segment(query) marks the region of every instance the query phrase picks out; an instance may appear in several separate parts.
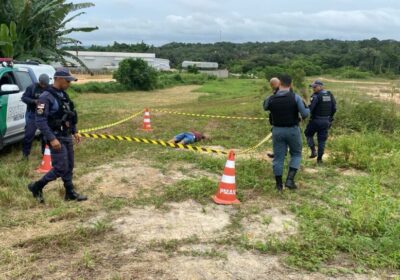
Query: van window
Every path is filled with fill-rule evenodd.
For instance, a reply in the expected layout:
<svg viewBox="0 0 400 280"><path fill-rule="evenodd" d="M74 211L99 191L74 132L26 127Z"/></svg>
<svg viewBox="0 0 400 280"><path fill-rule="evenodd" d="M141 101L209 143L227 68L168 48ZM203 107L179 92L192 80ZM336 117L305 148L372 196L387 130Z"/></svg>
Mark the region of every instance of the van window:
<svg viewBox="0 0 400 280"><path fill-rule="evenodd" d="M11 72L8 72L4 73L0 80L0 87L5 84L17 84L14 77Z"/></svg>
<svg viewBox="0 0 400 280"><path fill-rule="evenodd" d="M28 72L18 71L16 72L14 72L20 83L20 85L21 91L25 91L27 87L28 87L33 84L32 80Z"/></svg>

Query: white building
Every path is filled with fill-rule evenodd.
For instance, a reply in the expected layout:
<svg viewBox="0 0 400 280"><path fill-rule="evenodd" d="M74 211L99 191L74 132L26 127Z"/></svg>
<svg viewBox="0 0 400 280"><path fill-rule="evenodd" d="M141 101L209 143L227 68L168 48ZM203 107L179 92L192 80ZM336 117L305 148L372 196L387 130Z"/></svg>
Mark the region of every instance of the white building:
<svg viewBox="0 0 400 280"><path fill-rule="evenodd" d="M183 61L182 64L182 68L187 68L190 66L196 66L196 68L201 69L218 69L219 66L218 63L214 62L206 62L188 61Z"/></svg>
<svg viewBox="0 0 400 280"><path fill-rule="evenodd" d="M156 58L155 54L151 53L133 53L111 52L102 52L80 51L67 51L76 56L85 63L88 68L93 71L106 69L109 70L113 70L118 69L119 63L123 60L127 58L131 58L142 59L148 63L151 66L158 70L162 70L166 71L170 70L170 63L168 59L164 59ZM73 65L76 65L79 69L80 67L79 63L69 57L65 57L66 61L67 61Z"/></svg>

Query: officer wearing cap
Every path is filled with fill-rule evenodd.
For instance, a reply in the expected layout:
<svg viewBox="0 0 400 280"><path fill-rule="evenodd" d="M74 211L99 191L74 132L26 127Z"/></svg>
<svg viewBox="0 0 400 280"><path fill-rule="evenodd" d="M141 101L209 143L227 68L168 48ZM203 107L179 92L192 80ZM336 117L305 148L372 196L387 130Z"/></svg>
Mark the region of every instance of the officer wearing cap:
<svg viewBox="0 0 400 280"><path fill-rule="evenodd" d="M46 91L49 86L49 76L46 74L41 74L39 77L39 82L35 83L28 87L26 89L21 99L27 106L27 110L25 116L26 123L25 130L25 134L23 144L23 151L22 151L24 159L28 159L31 151L32 143L34 139L36 133L37 127L35 121L35 117L36 107L38 103L39 96L45 91ZM42 144L42 155L44 152L45 142L42 136L41 140Z"/></svg>
<svg viewBox="0 0 400 280"><path fill-rule="evenodd" d="M280 77L280 82L279 91L275 94L267 98L264 102L264 109L271 112L273 125L272 132L274 159L273 160L273 170L275 177L277 190L282 192L283 186L282 177L283 173L284 163L288 148L291 158L289 164L289 169L285 185L285 187L293 190L297 188L294 180L297 171L300 167L302 156L302 143L301 134L299 126L299 112L303 119L309 116L309 110L304 104L300 96L291 91L292 78L288 75L284 75Z"/></svg>
<svg viewBox="0 0 400 280"><path fill-rule="evenodd" d="M64 183L65 193L65 200L73 200L80 201L87 200L86 196L76 193L72 182L74 163L73 137L78 144L81 139L77 131L77 114L74 108L74 104L65 91L70 85L70 81L77 81L77 79L71 75L68 69L64 68L58 68L54 76L54 85L51 87L40 96L36 110L36 124L45 137L50 147L53 168L45 175L40 180L28 185L28 188L39 202L44 203L42 190L48 183L61 177Z"/></svg>
<svg viewBox="0 0 400 280"><path fill-rule="evenodd" d="M311 150L310 158L317 158L317 163L322 163L322 159L324 152L325 146L328 136L328 131L334 119L334 116L336 112L336 102L334 97L332 93L324 89L324 84L319 80L315 80L310 86L313 90L313 94L311 97L311 103L309 107L310 108L311 116L310 122L309 122L305 131L305 135L307 139L307 143ZM317 134L318 146L318 153L316 150L314 140L314 135Z"/></svg>

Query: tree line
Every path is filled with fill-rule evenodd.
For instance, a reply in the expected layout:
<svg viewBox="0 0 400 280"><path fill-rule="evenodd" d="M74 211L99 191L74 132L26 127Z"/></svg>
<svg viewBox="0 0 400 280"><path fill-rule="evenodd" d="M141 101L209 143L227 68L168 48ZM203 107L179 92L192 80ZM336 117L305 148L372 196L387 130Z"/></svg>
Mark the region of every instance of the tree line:
<svg viewBox="0 0 400 280"><path fill-rule="evenodd" d="M128 44L115 42L107 46L94 45L87 47L78 46L78 50L120 52L153 52L159 57L169 59L172 67L179 68L183 60L207 61L218 62L221 68L226 68L235 73L247 73L264 72L268 77L268 73L279 73L294 68L302 68L306 75L318 75L339 69L363 73L396 75L400 74L400 42L393 40L380 40L373 38L368 40L356 41L343 41L331 39L306 41L256 42L239 43L221 42L212 44L190 43L170 43L159 47L148 45L143 42L136 44ZM76 50L76 46L70 46L65 49Z"/></svg>

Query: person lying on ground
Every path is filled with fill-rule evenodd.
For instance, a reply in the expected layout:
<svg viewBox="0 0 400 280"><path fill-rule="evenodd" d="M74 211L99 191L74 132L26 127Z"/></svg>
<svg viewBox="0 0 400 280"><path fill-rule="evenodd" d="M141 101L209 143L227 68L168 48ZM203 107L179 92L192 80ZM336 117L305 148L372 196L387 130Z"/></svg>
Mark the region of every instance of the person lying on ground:
<svg viewBox="0 0 400 280"><path fill-rule="evenodd" d="M209 139L209 137L204 134L201 133L196 131L192 131L188 132L183 132L175 136L173 136L175 137L168 142L178 144L180 144L178 143L186 145L201 141L207 139Z"/></svg>

